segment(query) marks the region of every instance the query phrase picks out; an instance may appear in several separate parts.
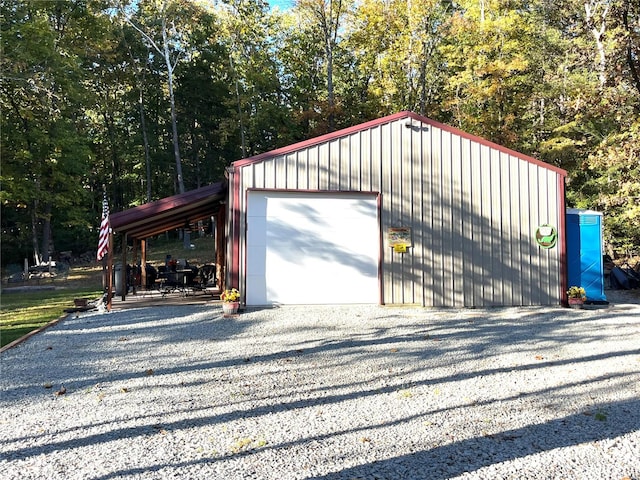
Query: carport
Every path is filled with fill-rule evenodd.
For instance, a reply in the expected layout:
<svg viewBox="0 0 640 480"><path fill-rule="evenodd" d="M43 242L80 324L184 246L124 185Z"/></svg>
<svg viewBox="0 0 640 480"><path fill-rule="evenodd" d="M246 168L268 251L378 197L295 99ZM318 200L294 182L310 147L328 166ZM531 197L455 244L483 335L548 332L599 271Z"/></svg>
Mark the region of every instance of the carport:
<svg viewBox="0 0 640 480"><path fill-rule="evenodd" d="M112 231L107 259L107 279L111 279L114 259L113 243L113 235L122 235L122 248L121 257L122 265L126 265L129 240L133 243L131 263L136 263L140 257L142 283L146 284L146 244L148 238L173 229L188 228L196 222L209 218L214 218L215 252L215 262L218 279L224 279L225 251L225 203L227 188L226 182L220 182L145 204L109 215ZM126 285L126 268L120 271L122 285ZM126 296L126 287L122 293L122 301ZM107 291L113 291L110 284ZM110 308L110 293L108 304Z"/></svg>

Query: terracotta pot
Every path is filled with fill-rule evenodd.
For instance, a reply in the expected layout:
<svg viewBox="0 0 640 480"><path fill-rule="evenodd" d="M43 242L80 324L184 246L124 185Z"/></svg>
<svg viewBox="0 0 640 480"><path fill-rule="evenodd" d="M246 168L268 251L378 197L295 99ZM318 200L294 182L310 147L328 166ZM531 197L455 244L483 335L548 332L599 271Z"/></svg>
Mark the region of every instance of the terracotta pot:
<svg viewBox="0 0 640 480"><path fill-rule="evenodd" d="M579 309L582 308L584 301L580 298L569 298L568 301L570 307L573 308Z"/></svg>
<svg viewBox="0 0 640 480"><path fill-rule="evenodd" d="M239 302L223 302L222 305L223 309L223 313L226 315L237 314L239 307Z"/></svg>

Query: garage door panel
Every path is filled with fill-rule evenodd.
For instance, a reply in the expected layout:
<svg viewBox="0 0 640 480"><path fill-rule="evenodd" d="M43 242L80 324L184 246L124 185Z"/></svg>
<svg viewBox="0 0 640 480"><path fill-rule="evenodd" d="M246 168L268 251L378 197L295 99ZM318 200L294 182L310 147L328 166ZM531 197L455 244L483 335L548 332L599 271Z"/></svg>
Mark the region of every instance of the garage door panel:
<svg viewBox="0 0 640 480"><path fill-rule="evenodd" d="M298 196L294 204L290 198L284 198L279 194L265 194L264 198L261 198L258 207L254 212L253 206L251 215L262 216L263 211L268 218L288 218L292 217L309 218L326 218L330 220L338 218L351 218L363 216L373 217L377 216L377 202L358 198L346 198L345 196L329 197L325 194L291 194Z"/></svg>
<svg viewBox="0 0 640 480"><path fill-rule="evenodd" d="M252 286L247 289L246 301L248 305L266 305L268 296L267 292L266 277L263 275L251 275L247 277L247 284Z"/></svg>
<svg viewBox="0 0 640 480"><path fill-rule="evenodd" d="M271 256L275 256L292 264L307 266L315 265L319 263L336 268L340 266L354 268L363 274L368 276L373 273L377 279L377 261L379 248L377 243L373 244L369 239L377 237L377 227L373 227L362 221L356 222L347 222L340 225L334 225L320 231L283 225L279 222L268 223L267 242L270 248L267 253L267 262ZM279 260L272 257L272 266L276 266Z"/></svg>
<svg viewBox="0 0 640 480"><path fill-rule="evenodd" d="M256 216L248 218L248 225L250 225L251 230L251 234L247 236L247 247L260 246L263 248L266 246L267 240L267 221L265 217Z"/></svg>
<svg viewBox="0 0 640 480"><path fill-rule="evenodd" d="M250 274L264 277L266 274L266 259L262 261L259 261L260 257L264 259L264 252L265 246L264 245L252 246L247 247L248 258L252 258L252 266Z"/></svg>
<svg viewBox="0 0 640 480"><path fill-rule="evenodd" d="M378 303L378 283L379 233L376 196L278 193L250 192L248 205L247 262L247 304L287 303L291 304Z"/></svg>

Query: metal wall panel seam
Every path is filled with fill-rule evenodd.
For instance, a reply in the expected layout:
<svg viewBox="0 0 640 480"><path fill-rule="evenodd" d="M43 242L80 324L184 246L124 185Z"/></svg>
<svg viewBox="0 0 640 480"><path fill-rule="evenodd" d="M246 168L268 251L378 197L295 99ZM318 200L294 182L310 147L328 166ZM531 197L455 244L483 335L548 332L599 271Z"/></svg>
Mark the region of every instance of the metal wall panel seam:
<svg viewBox="0 0 640 480"><path fill-rule="evenodd" d="M510 231L511 243L512 265L514 277L511 284L513 289L512 294L512 300L514 305L523 305L522 297L521 280L522 268L520 256L520 245L519 241L520 237L519 231L521 222L520 217L521 206L520 201L518 180L520 167L519 160L516 156L509 160L511 162L509 171L510 197L511 206L510 211Z"/></svg>
<svg viewBox="0 0 640 480"><path fill-rule="evenodd" d="M499 151L492 148L490 150L490 166L491 172L490 176L491 180L491 251L491 306L503 303L501 286L503 273L502 264L502 253L503 239L501 229L501 204L500 195L502 186L501 179Z"/></svg>

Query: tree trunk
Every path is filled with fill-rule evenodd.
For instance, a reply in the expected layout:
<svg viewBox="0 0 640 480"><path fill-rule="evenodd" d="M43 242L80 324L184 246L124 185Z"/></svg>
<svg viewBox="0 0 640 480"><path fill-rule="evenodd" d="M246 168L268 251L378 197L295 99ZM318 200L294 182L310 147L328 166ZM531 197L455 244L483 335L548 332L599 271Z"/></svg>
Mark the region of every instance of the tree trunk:
<svg viewBox="0 0 640 480"><path fill-rule="evenodd" d="M178 190L180 194L185 192L184 186L179 145L179 140L177 126L177 118L175 104L175 98L173 86L173 75L174 67L171 62L167 34L166 17L163 16L162 23L163 50L168 76L168 86L170 101L171 119L172 129L173 147L176 166L176 174L178 186Z"/></svg>
<svg viewBox="0 0 640 480"><path fill-rule="evenodd" d="M176 166L176 176L179 194L183 194L185 192L182 169L179 145L179 139L177 125L177 119L175 103L175 98L173 86L173 77L174 65L171 63L169 47L167 37L166 16L163 16L162 23L162 32L164 56L167 68L168 78L168 87L170 100L171 116L173 147ZM183 247L187 250L190 246L190 230L185 228L183 234Z"/></svg>
<svg viewBox="0 0 640 480"><path fill-rule="evenodd" d="M328 113L328 127L329 131L335 131L335 100L334 96L333 75L333 49L328 40L326 55L327 55L327 83L328 105L329 112Z"/></svg>
<svg viewBox="0 0 640 480"><path fill-rule="evenodd" d="M340 0L329 0L329 12L322 8L320 13L321 17L320 19L325 39L325 50L327 65L327 91L328 115L328 131L334 131L336 127L335 122L335 97L333 79L333 57L342 11L342 4ZM338 4L334 7L334 1Z"/></svg>
<svg viewBox="0 0 640 480"><path fill-rule="evenodd" d="M230 54L229 59L232 74L234 75L235 82L235 89L237 104L238 115L240 132L241 142L241 148L242 158L246 158L247 154L246 142L244 125L242 111L240 94L239 89L239 81L237 73L234 67L233 59Z"/></svg>
<svg viewBox="0 0 640 480"><path fill-rule="evenodd" d="M596 43L597 56L598 56L597 66L600 88L604 88L607 80L606 73L606 53L604 43L604 38L606 30L606 17L610 6L599 0L590 0L584 2L586 18L586 23L592 34ZM594 9L600 6L603 10L598 23L595 17Z"/></svg>
<svg viewBox="0 0 640 480"><path fill-rule="evenodd" d="M50 260L51 248L51 219L52 207L50 203L47 203L45 207L44 217L42 230L41 253L42 261L46 263Z"/></svg>
<svg viewBox="0 0 640 480"><path fill-rule="evenodd" d="M627 50L626 54L627 62L635 87L640 94L640 69L639 65L640 51L640 47L636 44L634 44L634 29L629 23L630 0L627 0L624 5L624 9L622 13L624 27L627 31Z"/></svg>
<svg viewBox="0 0 640 480"><path fill-rule="evenodd" d="M139 84L139 109L140 113L141 125L144 147L145 156L146 178L146 189L147 203L151 202L151 170L149 148L144 107L142 86Z"/></svg>
<svg viewBox="0 0 640 480"><path fill-rule="evenodd" d="M39 251L38 233L37 224L37 214L36 216L37 201L35 201L33 207L31 215L32 239L32 244L34 252L33 258L36 265L38 265L41 263L41 259Z"/></svg>

